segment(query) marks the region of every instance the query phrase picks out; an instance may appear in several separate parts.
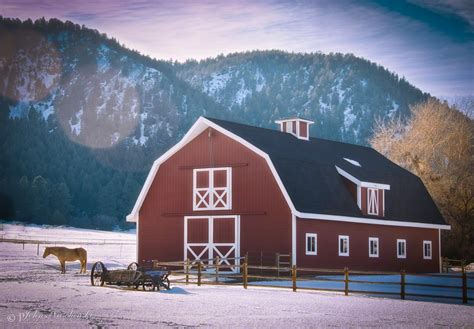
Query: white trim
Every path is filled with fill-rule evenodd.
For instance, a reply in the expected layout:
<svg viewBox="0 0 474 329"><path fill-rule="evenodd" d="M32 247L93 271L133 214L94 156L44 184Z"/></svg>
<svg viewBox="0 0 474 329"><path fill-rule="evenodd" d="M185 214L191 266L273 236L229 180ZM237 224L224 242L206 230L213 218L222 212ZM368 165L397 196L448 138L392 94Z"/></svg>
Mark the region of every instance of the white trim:
<svg viewBox="0 0 474 329"><path fill-rule="evenodd" d="M367 198L366 196L367 202L367 214L370 215L374 215L378 216L379 214L379 190L374 188L367 188Z"/></svg>
<svg viewBox="0 0 474 329"><path fill-rule="evenodd" d="M432 253L433 255L432 246L432 241L424 240L423 241L423 259L430 260L432 259ZM429 255L426 255L425 252L425 245L429 245Z"/></svg>
<svg viewBox="0 0 474 329"><path fill-rule="evenodd" d="M427 228L449 230L451 229L450 225L429 224L423 223L410 222L398 221L386 220L374 219L359 217L355 217L332 215L323 214L307 213L302 213L297 211L296 216L303 219L328 220L331 221L339 221L356 223L378 225L391 226L408 227Z"/></svg>
<svg viewBox="0 0 474 329"><path fill-rule="evenodd" d="M292 213L292 255L291 259L292 261L292 265L296 265L297 249L296 238L297 240L297 233L296 235L297 225L296 216Z"/></svg>
<svg viewBox="0 0 474 329"><path fill-rule="evenodd" d="M180 141L157 159L154 162L143 186L131 212L125 219L129 222L137 222L139 217L139 211L152 184L160 165L168 159L208 127L208 126L203 124L203 120L206 120L202 117L197 120Z"/></svg>
<svg viewBox="0 0 474 329"><path fill-rule="evenodd" d="M136 227L136 262L140 264L139 255L139 224L137 220Z"/></svg>
<svg viewBox="0 0 474 329"><path fill-rule="evenodd" d="M406 239L397 239L396 250L397 258L400 259L406 259L407 255L407 246ZM403 243L404 247L404 253L403 255L399 253L399 243Z"/></svg>
<svg viewBox="0 0 474 329"><path fill-rule="evenodd" d="M341 256L349 256L350 251L349 244L349 236L345 235L339 235L338 238L338 255ZM347 239L347 252L341 252L341 242L343 239Z"/></svg>
<svg viewBox="0 0 474 329"><path fill-rule="evenodd" d="M216 168L201 168L193 170L193 211L220 210L232 210L232 167L218 167ZM226 171L226 179L227 187L214 187L214 173L217 171ZM197 172L207 172L208 176L208 188L197 188ZM224 205L217 208L216 203L221 203ZM204 201L207 195L209 202ZM199 192L205 192L202 197ZM222 199L226 196L226 202ZM218 194L219 190L222 194ZM204 207L200 206L204 203ZM197 200L198 196L200 200Z"/></svg>
<svg viewBox="0 0 474 329"><path fill-rule="evenodd" d="M305 236L305 254L308 255L317 255L317 249L318 251L317 242L317 234L315 233L306 233ZM308 238L314 238L314 251L308 250Z"/></svg>
<svg viewBox="0 0 474 329"><path fill-rule="evenodd" d="M275 120L274 122L278 124L280 124L284 122L293 121L298 121L305 122L309 124L314 124L314 121L304 119L300 118L289 118L287 119L283 119Z"/></svg>
<svg viewBox="0 0 474 329"><path fill-rule="evenodd" d="M361 187L373 188L378 189L390 190L390 185L386 184L377 183L362 181L358 179L346 171L340 168L336 165L335 167L339 174Z"/></svg>
<svg viewBox="0 0 474 329"><path fill-rule="evenodd" d="M361 187L359 185L355 185L357 186L357 204L360 210L361 208L362 210L361 203Z"/></svg>
<svg viewBox="0 0 474 329"><path fill-rule="evenodd" d="M139 211L155 177L160 165L177 152L181 148L207 128L210 127L240 143L252 151L264 158L268 165L293 215L302 218L360 223L367 224L409 227L430 228L447 230L451 229L450 225L429 224L412 222L396 221L370 219L358 217L331 215L312 213L305 213L297 211L272 162L269 155L242 138L232 133L207 119L200 117L196 122L179 142L155 161L148 175L131 213L127 217L127 221L132 222L137 222L139 218ZM339 173L344 172L336 166Z"/></svg>
<svg viewBox="0 0 474 329"><path fill-rule="evenodd" d="M197 260L200 260L207 250L208 254L209 264L213 264L214 253L222 259L225 259L218 263L224 262L232 268L232 273L240 273L240 259L239 261L240 253L240 215L229 215L201 216L197 215L195 216L184 216L184 225L183 256L183 260L187 260L188 250L196 259L191 260L191 264L195 264ZM234 219L234 243L214 243L214 219L230 218ZM204 243L188 243L188 219L207 219L208 223L208 241ZM204 248L198 256L191 247L195 247L200 246ZM235 259L234 264L229 261L225 260L233 251ZM226 254L220 252L218 248L223 246L230 247ZM211 268L208 270L212 272L216 270ZM228 272L222 271L220 273L226 273Z"/></svg>
<svg viewBox="0 0 474 329"><path fill-rule="evenodd" d="M380 257L379 256L379 238L377 237L369 237L369 257L376 258ZM375 246L376 253L371 254L371 243L372 241L376 243L376 248Z"/></svg>

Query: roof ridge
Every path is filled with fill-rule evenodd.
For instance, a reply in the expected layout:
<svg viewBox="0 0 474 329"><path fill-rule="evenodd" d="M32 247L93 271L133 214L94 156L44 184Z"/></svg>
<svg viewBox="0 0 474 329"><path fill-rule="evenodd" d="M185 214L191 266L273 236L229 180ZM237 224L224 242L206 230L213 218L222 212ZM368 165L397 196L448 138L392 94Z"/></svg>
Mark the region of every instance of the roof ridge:
<svg viewBox="0 0 474 329"><path fill-rule="evenodd" d="M285 134L289 134L284 132L274 129L263 127L256 126L244 123L215 118L207 116L203 116L204 118L214 122L215 121L219 121L232 124L243 126L255 129L260 129L273 132L276 133ZM372 147L358 144L356 144L340 141L324 138L319 137L315 137L309 136L309 140L305 141L301 141L301 142L306 143L309 141L316 141L318 140L328 142L336 143L358 147L372 150L376 151ZM295 141L300 141L299 139L295 138Z"/></svg>

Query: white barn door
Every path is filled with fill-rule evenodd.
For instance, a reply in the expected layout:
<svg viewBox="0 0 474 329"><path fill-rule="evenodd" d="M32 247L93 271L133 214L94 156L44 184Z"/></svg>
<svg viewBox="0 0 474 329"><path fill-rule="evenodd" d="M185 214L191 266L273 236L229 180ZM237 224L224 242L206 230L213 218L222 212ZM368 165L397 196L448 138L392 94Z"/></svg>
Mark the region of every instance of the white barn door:
<svg viewBox="0 0 474 329"><path fill-rule="evenodd" d="M199 260L204 264L214 264L216 257L219 257L219 265L230 265L225 267L220 268L218 272L239 272L239 268L232 265L240 265L240 260L235 258L240 257L240 217L232 215L226 216L190 216L184 218L184 260L189 259L193 270L195 270L195 266ZM206 270L213 273L216 268L211 268Z"/></svg>

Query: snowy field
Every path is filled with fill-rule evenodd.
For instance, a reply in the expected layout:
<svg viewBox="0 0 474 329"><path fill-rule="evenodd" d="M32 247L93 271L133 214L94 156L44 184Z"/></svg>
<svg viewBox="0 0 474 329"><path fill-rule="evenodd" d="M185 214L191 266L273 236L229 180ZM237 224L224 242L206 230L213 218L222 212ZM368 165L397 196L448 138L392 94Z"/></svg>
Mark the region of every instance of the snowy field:
<svg viewBox="0 0 474 329"><path fill-rule="evenodd" d="M474 307L462 305L355 296L344 297L340 294L299 291L295 293L285 289L250 287L246 290L236 286L216 286L174 285L172 290L164 292L146 292L114 287L94 287L90 285L89 275L79 274L79 262L68 264L66 274L60 275L58 261L51 256L45 259L36 255L36 245L25 245L2 242L0 248L0 328L112 327L252 327L359 327L363 326L376 327L474 327ZM95 260L102 260L108 268L123 268L135 259L135 245L123 245L120 252L118 245L84 245L88 252L88 271ZM47 229L38 228L37 235L45 236L59 233L62 238L71 237L79 239L84 236L110 240L123 239L129 241L134 239L134 234L78 231L65 228ZM30 227L23 230L30 235ZM69 245L74 248L80 245Z"/></svg>

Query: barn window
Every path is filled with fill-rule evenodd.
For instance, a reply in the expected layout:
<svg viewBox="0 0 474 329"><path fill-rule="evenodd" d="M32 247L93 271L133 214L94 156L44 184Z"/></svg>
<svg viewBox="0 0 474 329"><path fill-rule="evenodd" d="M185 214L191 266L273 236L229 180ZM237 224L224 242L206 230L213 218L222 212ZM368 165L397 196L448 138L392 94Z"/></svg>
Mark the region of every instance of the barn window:
<svg viewBox="0 0 474 329"><path fill-rule="evenodd" d="M339 256L349 256L349 236L341 235L339 235Z"/></svg>
<svg viewBox="0 0 474 329"><path fill-rule="evenodd" d="M432 242L430 241L423 241L423 258L426 259L432 259Z"/></svg>
<svg viewBox="0 0 474 329"><path fill-rule="evenodd" d="M369 216L370 215L379 215L379 206L378 189L368 188L367 191L367 198L368 205L367 207Z"/></svg>
<svg viewBox="0 0 474 329"><path fill-rule="evenodd" d="M222 210L231 209L231 191L232 181L231 183L232 173L231 168L208 168L204 169L193 169L193 210Z"/></svg>
<svg viewBox="0 0 474 329"><path fill-rule="evenodd" d="M379 239L374 237L370 237L369 240L369 257L379 257Z"/></svg>
<svg viewBox="0 0 474 329"><path fill-rule="evenodd" d="M317 255L317 234L313 233L307 233L306 236L306 255Z"/></svg>
<svg viewBox="0 0 474 329"><path fill-rule="evenodd" d="M404 239L397 239L397 258L406 258L406 240Z"/></svg>

